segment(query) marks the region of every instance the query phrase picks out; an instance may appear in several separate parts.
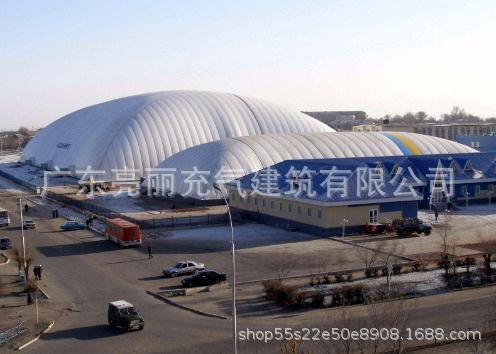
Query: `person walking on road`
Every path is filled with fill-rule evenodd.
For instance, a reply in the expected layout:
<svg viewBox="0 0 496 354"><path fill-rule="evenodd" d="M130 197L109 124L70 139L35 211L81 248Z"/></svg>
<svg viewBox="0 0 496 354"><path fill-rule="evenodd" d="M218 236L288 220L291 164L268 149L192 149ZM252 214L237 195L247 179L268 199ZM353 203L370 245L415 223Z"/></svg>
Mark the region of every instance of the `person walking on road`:
<svg viewBox="0 0 496 354"><path fill-rule="evenodd" d="M36 264L33 268L33 273L36 281L37 279L38 281L38 267Z"/></svg>
<svg viewBox="0 0 496 354"><path fill-rule="evenodd" d="M29 208L28 204L26 203L24 207L26 214L28 212Z"/></svg>
<svg viewBox="0 0 496 354"><path fill-rule="evenodd" d="M42 264L38 265L38 280L41 280L42 278L42 265L40 265Z"/></svg>
<svg viewBox="0 0 496 354"><path fill-rule="evenodd" d="M149 247L147 247L149 259L152 259L153 257L152 253L152 249L150 245L147 246Z"/></svg>

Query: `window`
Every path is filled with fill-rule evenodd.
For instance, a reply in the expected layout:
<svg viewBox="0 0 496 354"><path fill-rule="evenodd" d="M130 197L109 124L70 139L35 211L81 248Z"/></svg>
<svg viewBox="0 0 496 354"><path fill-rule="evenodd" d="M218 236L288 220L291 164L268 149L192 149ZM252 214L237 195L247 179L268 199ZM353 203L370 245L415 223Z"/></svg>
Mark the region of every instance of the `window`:
<svg viewBox="0 0 496 354"><path fill-rule="evenodd" d="M461 192L462 196L466 197L465 196L467 195L468 191L467 186L462 186L461 188Z"/></svg>
<svg viewBox="0 0 496 354"><path fill-rule="evenodd" d="M265 207L266 203L265 199L262 199L262 206Z"/></svg>
<svg viewBox="0 0 496 354"><path fill-rule="evenodd" d="M275 203L274 201L271 201L270 204L271 209L274 209Z"/></svg>
<svg viewBox="0 0 496 354"><path fill-rule="evenodd" d="M290 204L288 204L288 212L291 213L292 209L292 205Z"/></svg>
<svg viewBox="0 0 496 354"><path fill-rule="evenodd" d="M247 200L247 204L250 204L251 196L248 196L246 200Z"/></svg>
<svg viewBox="0 0 496 354"><path fill-rule="evenodd" d="M475 185L475 193L474 193L475 195L479 194L481 190L480 185Z"/></svg>
<svg viewBox="0 0 496 354"><path fill-rule="evenodd" d="M257 205L258 205L258 199L256 196L254 199L254 204Z"/></svg>
<svg viewBox="0 0 496 354"><path fill-rule="evenodd" d="M236 198L235 193L232 193L231 196L230 200L231 198L231 201L236 201Z"/></svg>
<svg viewBox="0 0 496 354"><path fill-rule="evenodd" d="M318 209L317 214L317 218L320 218L318 219L322 218L322 213L321 209Z"/></svg>
<svg viewBox="0 0 496 354"><path fill-rule="evenodd" d="M281 201L279 204L279 210L282 211L283 209L283 204Z"/></svg>
<svg viewBox="0 0 496 354"><path fill-rule="evenodd" d="M369 210L369 224L374 224L378 223L378 209L373 209Z"/></svg>
<svg viewBox="0 0 496 354"><path fill-rule="evenodd" d="M310 217L312 216L312 212L311 208L308 208L307 211L307 216Z"/></svg>
<svg viewBox="0 0 496 354"><path fill-rule="evenodd" d="M302 214L302 211L301 206L298 206L297 209L297 214L300 215Z"/></svg>
<svg viewBox="0 0 496 354"><path fill-rule="evenodd" d="M470 160L467 160L467 161L464 167L464 171L467 172L473 172L474 169L473 168L472 164Z"/></svg>

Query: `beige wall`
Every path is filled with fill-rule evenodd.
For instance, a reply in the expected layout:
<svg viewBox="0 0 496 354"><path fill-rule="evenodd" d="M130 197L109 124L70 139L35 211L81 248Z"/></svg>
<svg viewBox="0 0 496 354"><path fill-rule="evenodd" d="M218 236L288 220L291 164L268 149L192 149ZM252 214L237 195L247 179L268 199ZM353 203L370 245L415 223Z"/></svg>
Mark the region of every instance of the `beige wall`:
<svg viewBox="0 0 496 354"><path fill-rule="evenodd" d="M230 205L236 208L272 216L284 219L308 224L325 228L333 228L342 226L342 220L347 218L349 226L356 226L363 225L368 222L369 212L370 208L379 210L379 205L375 204L354 207L342 206L327 207L314 205L303 201L290 201L282 198L265 196L252 196L245 198L241 198L236 188L229 190ZM379 223L386 223L401 217L401 211L395 212L379 212Z"/></svg>

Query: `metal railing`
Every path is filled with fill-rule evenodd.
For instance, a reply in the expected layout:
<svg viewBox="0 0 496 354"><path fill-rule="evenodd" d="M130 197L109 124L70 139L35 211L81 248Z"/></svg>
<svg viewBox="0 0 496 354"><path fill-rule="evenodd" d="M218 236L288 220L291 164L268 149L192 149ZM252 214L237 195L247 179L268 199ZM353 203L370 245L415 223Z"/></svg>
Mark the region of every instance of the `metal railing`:
<svg viewBox="0 0 496 354"><path fill-rule="evenodd" d="M227 213L217 214L193 215L179 216L153 217L149 219L137 219L110 209L89 203L85 201L72 199L60 194L59 194L48 191L44 194L48 198L85 211L108 218L120 218L129 221L138 225L143 229L156 228L175 227L201 225L218 224L226 223L228 221L228 217Z"/></svg>
<svg viewBox="0 0 496 354"><path fill-rule="evenodd" d="M4 331L0 331L0 344L4 344L8 343L15 338L23 334L27 329L26 321L23 321L16 326Z"/></svg>

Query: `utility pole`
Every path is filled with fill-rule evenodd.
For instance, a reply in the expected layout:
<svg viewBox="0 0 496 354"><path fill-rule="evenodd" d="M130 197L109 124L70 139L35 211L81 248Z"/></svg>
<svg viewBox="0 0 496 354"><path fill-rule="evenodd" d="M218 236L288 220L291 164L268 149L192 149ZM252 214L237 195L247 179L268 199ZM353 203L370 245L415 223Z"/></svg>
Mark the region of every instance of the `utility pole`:
<svg viewBox="0 0 496 354"><path fill-rule="evenodd" d="M213 184L215 190L219 191L226 205L228 213L230 223L231 233L231 242L232 264L232 327L233 353L237 354L237 323L236 300L236 282L235 259L234 229L233 228L232 217L229 204L227 199L219 185L216 183Z"/></svg>

